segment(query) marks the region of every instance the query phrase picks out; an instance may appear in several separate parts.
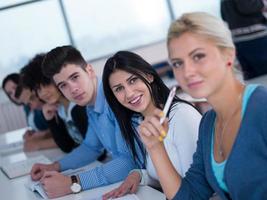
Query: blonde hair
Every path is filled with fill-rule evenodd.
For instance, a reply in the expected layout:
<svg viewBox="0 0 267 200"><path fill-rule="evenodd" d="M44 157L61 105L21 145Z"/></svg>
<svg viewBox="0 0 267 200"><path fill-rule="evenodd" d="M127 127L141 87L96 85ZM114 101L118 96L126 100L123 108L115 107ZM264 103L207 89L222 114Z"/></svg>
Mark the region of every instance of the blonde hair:
<svg viewBox="0 0 267 200"><path fill-rule="evenodd" d="M189 13L186 13L182 15L182 16L172 23L168 31L167 44L169 47L169 44L172 39L180 37L183 34L188 32L194 34L202 36L207 39L213 42L217 47L222 48L230 48L235 49L235 47L232 38L231 33L227 26L222 20L211 15L203 12L193 12Z"/></svg>

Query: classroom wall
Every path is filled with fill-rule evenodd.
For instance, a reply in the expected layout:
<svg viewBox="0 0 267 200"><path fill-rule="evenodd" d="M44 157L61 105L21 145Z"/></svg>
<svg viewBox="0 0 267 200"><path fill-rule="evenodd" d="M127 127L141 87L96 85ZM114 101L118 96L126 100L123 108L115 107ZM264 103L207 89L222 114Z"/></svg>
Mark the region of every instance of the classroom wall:
<svg viewBox="0 0 267 200"><path fill-rule="evenodd" d="M165 42L160 42L144 47L136 49L130 50L140 55L146 60L150 63L153 64L163 61L165 61L167 58L167 51ZM106 58L92 62L91 64L93 65L93 66L97 75L100 76L102 75L102 71L106 60Z"/></svg>
<svg viewBox="0 0 267 200"><path fill-rule="evenodd" d="M144 47L131 50L138 54L142 56L149 62L152 64L154 64L163 61L167 59L167 52L166 45L164 41L163 41L161 42L160 42L150 45ZM107 58L101 58L103 59L96 60L90 63L92 64L95 71L98 76L101 77L103 68ZM0 104L3 103L7 102L8 100L6 96L3 92L4 91L0 90Z"/></svg>
<svg viewBox="0 0 267 200"><path fill-rule="evenodd" d="M26 125L23 113L21 109L21 108L9 104L12 104L8 99L2 90L0 90L0 133L13 130L24 127ZM146 60L152 64L158 63L167 59L167 51L165 42L159 42L152 45L150 45L140 48L132 50L131 50L145 58ZM96 60L90 63L94 66L93 67L97 75L101 78L102 75L102 71L107 58L103 58L103 59ZM7 107L7 106L12 107L12 112L8 112L7 113L8 109L3 109ZM7 121L9 122L7 125Z"/></svg>

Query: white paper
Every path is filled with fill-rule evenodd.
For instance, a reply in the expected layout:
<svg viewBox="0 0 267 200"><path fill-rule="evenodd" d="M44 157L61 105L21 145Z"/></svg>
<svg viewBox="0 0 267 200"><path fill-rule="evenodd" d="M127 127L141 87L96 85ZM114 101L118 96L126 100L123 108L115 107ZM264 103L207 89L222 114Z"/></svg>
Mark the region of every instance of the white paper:
<svg viewBox="0 0 267 200"><path fill-rule="evenodd" d="M35 163L39 163L50 164L51 162L48 158L42 155L40 156L38 156L26 159L26 160L19 161L14 163L2 163L2 170L10 179L22 176L29 174L32 168L32 167Z"/></svg>
<svg viewBox="0 0 267 200"><path fill-rule="evenodd" d="M19 142L15 142L7 144L1 144L0 147L0 154L3 155L11 154L12 153L23 149L23 141L17 141Z"/></svg>

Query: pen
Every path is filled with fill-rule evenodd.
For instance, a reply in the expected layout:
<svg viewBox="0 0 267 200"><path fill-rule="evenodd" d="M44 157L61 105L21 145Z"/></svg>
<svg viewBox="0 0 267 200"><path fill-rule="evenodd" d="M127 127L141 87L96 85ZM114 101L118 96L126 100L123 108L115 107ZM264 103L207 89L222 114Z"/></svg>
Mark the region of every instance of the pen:
<svg viewBox="0 0 267 200"><path fill-rule="evenodd" d="M171 103L173 99L176 94L176 87L173 87L170 92L164 107L163 111L163 115L160 119L160 124L162 124L163 123L170 108ZM163 140L165 136L166 138L166 133L163 129L162 132L158 139L161 143Z"/></svg>
<svg viewBox="0 0 267 200"><path fill-rule="evenodd" d="M170 92L164 107L163 111L163 115L160 119L160 124L162 124L165 119L169 109L172 101L174 97L176 94L176 87L173 87Z"/></svg>

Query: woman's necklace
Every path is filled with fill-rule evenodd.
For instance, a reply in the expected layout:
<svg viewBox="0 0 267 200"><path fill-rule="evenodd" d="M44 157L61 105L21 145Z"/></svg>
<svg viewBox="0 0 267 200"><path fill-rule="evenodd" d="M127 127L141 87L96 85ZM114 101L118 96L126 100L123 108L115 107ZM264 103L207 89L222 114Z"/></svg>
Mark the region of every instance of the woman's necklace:
<svg viewBox="0 0 267 200"><path fill-rule="evenodd" d="M224 161L225 157L226 159L223 146L223 139L225 131L228 126L229 123L238 112L239 111L240 111L242 105L241 100L241 99L243 92L243 87L237 99L237 106L233 110L229 116L229 117L222 125L222 129L220 132L218 129L219 129L217 125L217 139L218 147L219 148L218 151L220 158L222 158Z"/></svg>

